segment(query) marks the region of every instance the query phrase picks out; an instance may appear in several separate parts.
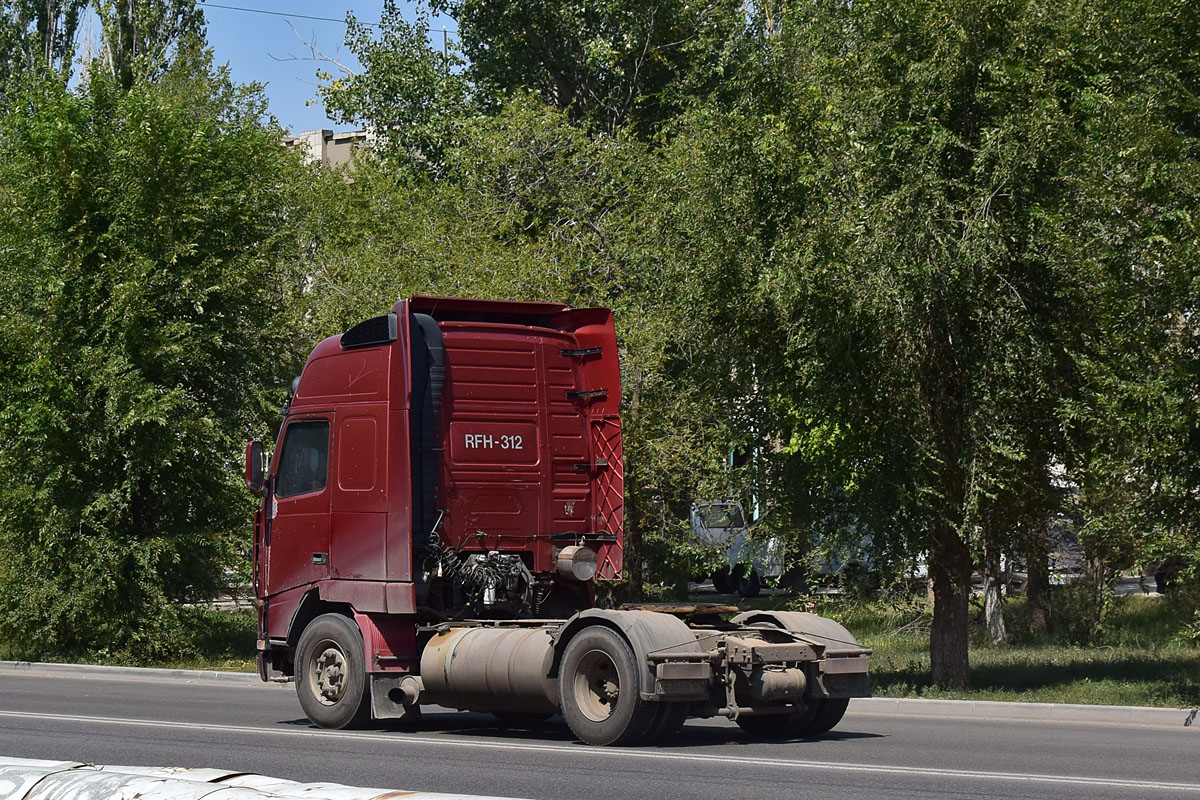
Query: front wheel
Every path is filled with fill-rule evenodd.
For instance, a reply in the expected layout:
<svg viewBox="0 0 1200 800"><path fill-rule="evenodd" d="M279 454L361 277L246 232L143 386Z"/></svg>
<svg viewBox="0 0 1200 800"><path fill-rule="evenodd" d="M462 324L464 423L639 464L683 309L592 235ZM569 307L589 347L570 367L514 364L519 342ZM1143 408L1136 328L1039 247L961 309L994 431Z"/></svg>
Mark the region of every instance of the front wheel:
<svg viewBox="0 0 1200 800"><path fill-rule="evenodd" d="M371 709L362 635L357 626L348 618L338 614L324 614L313 620L302 633L297 649L296 686L299 702L307 717L318 726L337 729L360 726L369 721Z"/></svg>
<svg viewBox="0 0 1200 800"><path fill-rule="evenodd" d="M761 580L759 575L756 570L752 566L744 565L740 565L736 570L736 588L738 595L746 599L758 597L761 591Z"/></svg>
<svg viewBox="0 0 1200 800"><path fill-rule="evenodd" d="M630 745L642 740L656 719L656 705L642 700L639 693L639 667L632 650L623 637L611 629L599 626L591 626L578 633L567 645L559 671L559 689L562 714L572 732L583 742L594 745Z"/></svg>
<svg viewBox="0 0 1200 800"><path fill-rule="evenodd" d="M712 580L714 588L717 593L724 594L732 593L734 590L734 580L731 574L728 566L720 568L712 574Z"/></svg>

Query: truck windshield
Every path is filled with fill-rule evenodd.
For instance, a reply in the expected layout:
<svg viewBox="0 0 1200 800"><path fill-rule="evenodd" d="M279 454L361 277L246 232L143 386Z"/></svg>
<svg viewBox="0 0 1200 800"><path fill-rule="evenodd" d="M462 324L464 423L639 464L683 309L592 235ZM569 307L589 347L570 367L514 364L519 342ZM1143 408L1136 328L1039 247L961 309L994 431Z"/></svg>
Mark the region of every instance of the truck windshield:
<svg viewBox="0 0 1200 800"><path fill-rule="evenodd" d="M734 505L730 506L722 505L711 505L699 508L697 515L701 525L706 528L741 528L745 526L740 506Z"/></svg>

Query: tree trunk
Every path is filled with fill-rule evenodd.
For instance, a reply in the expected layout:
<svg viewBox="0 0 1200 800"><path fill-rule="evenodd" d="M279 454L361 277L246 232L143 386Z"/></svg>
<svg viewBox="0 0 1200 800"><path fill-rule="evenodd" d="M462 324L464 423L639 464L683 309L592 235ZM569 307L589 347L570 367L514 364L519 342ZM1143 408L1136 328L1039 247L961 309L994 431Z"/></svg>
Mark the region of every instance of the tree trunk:
<svg viewBox="0 0 1200 800"><path fill-rule="evenodd" d="M42 41L42 55L47 69L52 69L55 63L57 31L59 19L59 10L57 0L47 0L38 9L37 28Z"/></svg>
<svg viewBox="0 0 1200 800"><path fill-rule="evenodd" d="M934 607L930 644L932 681L939 687L953 689L969 689L968 621L971 558L969 552L954 526L944 520L938 522L934 531L930 562L930 566L934 595Z"/></svg>
<svg viewBox="0 0 1200 800"><path fill-rule="evenodd" d="M999 549L993 545L985 544L983 569L985 600L985 617L989 638L993 645L1007 644L1007 636L1003 614L1002 588L1004 581L1004 575L1001 569L1001 555Z"/></svg>
<svg viewBox="0 0 1200 800"><path fill-rule="evenodd" d="M635 504L632 492L626 503L626 510L623 549L623 573L626 580L628 599L632 601L639 601L643 599L644 580L642 535L641 534L641 520L638 514L630 512Z"/></svg>
<svg viewBox="0 0 1200 800"><path fill-rule="evenodd" d="M970 683L968 641L971 554L962 534L971 448L965 398L969 395L971 376L962 366L960 355L969 351L969 313L951 302L942 315L934 315L930 320L923 363L921 389L936 452L939 496L931 522L929 563L934 597L934 606L930 640L931 674L934 684L942 688L967 689Z"/></svg>
<svg viewBox="0 0 1200 800"><path fill-rule="evenodd" d="M116 75L122 87L127 91L132 88L134 81L134 61L140 50L134 18L134 0L125 0L118 4L118 18L117 23L120 34L118 45L119 51Z"/></svg>
<svg viewBox="0 0 1200 800"><path fill-rule="evenodd" d="M1026 554L1027 568L1026 603L1029 615L1029 624L1030 632L1035 635L1044 635L1050 631L1049 592L1048 544L1044 532L1037 540L1031 543Z"/></svg>

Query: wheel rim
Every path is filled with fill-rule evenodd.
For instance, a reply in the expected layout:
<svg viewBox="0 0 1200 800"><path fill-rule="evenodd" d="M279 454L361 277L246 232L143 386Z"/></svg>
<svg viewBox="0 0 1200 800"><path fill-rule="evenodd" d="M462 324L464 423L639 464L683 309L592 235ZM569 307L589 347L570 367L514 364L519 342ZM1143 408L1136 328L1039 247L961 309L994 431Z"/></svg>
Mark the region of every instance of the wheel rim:
<svg viewBox="0 0 1200 800"><path fill-rule="evenodd" d="M575 705L583 715L593 722L603 722L611 716L617 705L620 694L620 679L616 664L608 654L599 650L591 650L582 657L578 665L573 682L573 690Z"/></svg>
<svg viewBox="0 0 1200 800"><path fill-rule="evenodd" d="M326 706L335 705L343 696L346 689L348 670L345 655L337 644L330 640L322 640L314 649L315 656L311 665L313 695L317 701Z"/></svg>

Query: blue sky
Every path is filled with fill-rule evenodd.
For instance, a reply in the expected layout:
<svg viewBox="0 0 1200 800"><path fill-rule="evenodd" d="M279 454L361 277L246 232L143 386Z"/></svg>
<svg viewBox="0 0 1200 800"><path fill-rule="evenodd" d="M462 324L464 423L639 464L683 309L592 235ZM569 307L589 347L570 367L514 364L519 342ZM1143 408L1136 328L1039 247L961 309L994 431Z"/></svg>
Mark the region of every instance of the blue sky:
<svg viewBox="0 0 1200 800"><path fill-rule="evenodd" d="M327 118L323 107L315 100L317 83L315 74L321 66L311 60L311 53L299 36L311 42L328 55L353 67L358 66L343 44L345 13L352 10L359 21L373 23L379 20L383 0L342 0L341 4L306 0L214 0L210 3L200 0L208 25L208 38L218 64L227 62L236 81L244 83L255 81L265 84L271 112L292 132L323 128L346 130L352 126L336 124ZM230 9L221 6L232 6L266 13ZM308 19L304 16L330 18L338 21ZM416 3L401 2L411 12ZM444 20L452 32L454 21Z"/></svg>

